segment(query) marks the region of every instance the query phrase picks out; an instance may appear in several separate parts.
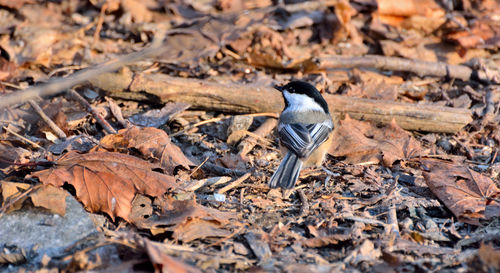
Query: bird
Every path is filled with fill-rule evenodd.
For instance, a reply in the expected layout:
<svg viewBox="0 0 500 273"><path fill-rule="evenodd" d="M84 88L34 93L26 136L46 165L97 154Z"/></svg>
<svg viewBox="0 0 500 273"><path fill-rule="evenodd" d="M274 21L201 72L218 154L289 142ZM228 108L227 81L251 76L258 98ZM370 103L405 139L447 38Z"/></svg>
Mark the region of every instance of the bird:
<svg viewBox="0 0 500 273"><path fill-rule="evenodd" d="M312 85L306 82L298 80L294 80L283 86L276 85L273 87L281 92L285 103L285 106L279 117L279 121L277 126L280 148L283 158L279 166L270 179L268 183L270 188L277 188L290 189L294 187L297 181L302 168L317 166L321 166L328 150L331 144L334 126L333 121L328 108L328 105L318 90Z"/></svg>

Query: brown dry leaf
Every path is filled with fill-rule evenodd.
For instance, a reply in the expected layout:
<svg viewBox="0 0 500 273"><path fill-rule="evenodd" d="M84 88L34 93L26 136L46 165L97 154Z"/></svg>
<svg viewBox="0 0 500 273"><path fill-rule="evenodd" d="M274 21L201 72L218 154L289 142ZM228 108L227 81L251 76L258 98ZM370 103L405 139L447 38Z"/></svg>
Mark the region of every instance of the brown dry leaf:
<svg viewBox="0 0 500 273"><path fill-rule="evenodd" d="M306 67L310 66L311 59L310 52L296 48L289 47L288 44L282 36L277 32L265 26L261 26L252 32L246 34L253 36L253 44L245 47L244 50L249 51L247 58L248 63L255 66L269 67L285 69L296 69L302 67ZM236 41L234 46L238 47ZM245 37L243 37L243 38L245 42Z"/></svg>
<svg viewBox="0 0 500 273"><path fill-rule="evenodd" d="M434 51L428 47L428 43L421 41L417 45L409 44L409 45L402 43L395 42L390 40L379 41L385 56L395 56L418 60L433 62L438 61L438 57Z"/></svg>
<svg viewBox="0 0 500 273"><path fill-rule="evenodd" d="M17 167L14 163L19 164L26 163L30 161L31 152L23 148L19 147L14 147L10 145L0 143L0 170L6 173Z"/></svg>
<svg viewBox="0 0 500 273"><path fill-rule="evenodd" d="M3 81L7 81L16 76L17 72L17 67L15 63L11 62L6 59L2 57L0 57L0 80Z"/></svg>
<svg viewBox="0 0 500 273"><path fill-rule="evenodd" d="M253 206L255 206L262 209L268 209L278 207L287 207L288 205L279 197L275 197L271 199L267 198L263 198L256 196L248 196L244 198L247 199L251 201Z"/></svg>
<svg viewBox="0 0 500 273"><path fill-rule="evenodd" d="M352 24L351 19L352 16L356 15L357 11L351 6L347 0L340 0L335 2L334 9L336 17L342 26L342 31L345 31L350 38L351 38L350 43L357 44L362 44L363 40L362 36L360 34L354 24ZM334 39L334 45L339 41L343 40L342 37L343 35L338 31L333 35Z"/></svg>
<svg viewBox="0 0 500 273"><path fill-rule="evenodd" d="M224 212L197 204L195 199L181 200L176 200L172 198L158 200L163 203L157 205L163 209L160 216L156 218L151 218L135 223L139 228L146 229L150 229L156 234L168 231L174 231L174 237L185 242L200 238L224 236L228 235L227 231L222 229L226 225L230 224L232 220L236 219L236 214L229 212Z"/></svg>
<svg viewBox="0 0 500 273"><path fill-rule="evenodd" d="M37 2L34 0L14 0L16 1L10 0L0 0L0 6L2 6L14 9L18 9L22 7L23 5L28 4L33 4Z"/></svg>
<svg viewBox="0 0 500 273"><path fill-rule="evenodd" d="M3 200L4 200L16 194L21 190L19 189L25 190L29 188L31 184L23 183L11 182L0 180L0 188L2 195Z"/></svg>
<svg viewBox="0 0 500 273"><path fill-rule="evenodd" d="M139 222L152 216L153 215L153 211L152 200L146 196L139 194L137 194L132 202L132 207L131 211L129 215L130 222L133 223Z"/></svg>
<svg viewBox="0 0 500 273"><path fill-rule="evenodd" d="M225 12L240 12L244 10L267 7L273 5L273 2L270 0L217 0L216 3L216 7L221 10Z"/></svg>
<svg viewBox="0 0 500 273"><path fill-rule="evenodd" d="M375 127L371 123L355 120L346 115L346 118L340 122L340 127L335 131L332 145L329 151L332 156L341 157L346 157L345 162L352 164L375 164L382 162L384 166L392 166L395 160L408 159L423 154L422 150L418 141L413 138L411 134L399 127L394 120L390 124L380 128Z"/></svg>
<svg viewBox="0 0 500 273"><path fill-rule="evenodd" d="M153 17L152 13L149 11L146 5L143 1L133 0L121 0L121 6L124 10L125 11L130 13L134 22L139 23L146 23L151 21Z"/></svg>
<svg viewBox="0 0 500 273"><path fill-rule="evenodd" d="M65 190L51 185L45 185L30 195L32 201L35 207L42 207L48 209L50 212L59 214L64 217L66 209L66 197L68 194Z"/></svg>
<svg viewBox="0 0 500 273"><path fill-rule="evenodd" d="M0 190L2 198L3 204L1 205L5 205L6 201L10 198L14 198L19 195L21 194L21 190L25 191L25 190L29 189L31 185L26 183L21 183L11 182L0 180ZM15 203L11 204L6 212L10 212L15 211L21 208L23 204L23 202L27 199L27 195L25 197L18 200Z"/></svg>
<svg viewBox="0 0 500 273"><path fill-rule="evenodd" d="M466 49L474 48L482 46L496 47L500 46L500 32L495 22L489 18L481 18L475 22L471 29L467 31L461 31L449 34L447 38L458 43L461 46Z"/></svg>
<svg viewBox="0 0 500 273"><path fill-rule="evenodd" d="M84 154L79 154L75 152L69 152L58 160L56 167L33 173L30 177L38 177L42 183L60 187L67 183L75 187L77 197L90 212L105 212L113 219L118 216L128 221L131 208L131 203L136 193L140 193L156 197L161 196L169 189L178 187L174 177L152 171L155 166L148 162L132 156L111 152L99 152Z"/></svg>
<svg viewBox="0 0 500 273"><path fill-rule="evenodd" d="M355 265L359 263L364 261L371 262L378 260L379 258L382 254L380 249L379 248L375 248L375 246L371 240L365 239L361 245L347 256L344 261Z"/></svg>
<svg viewBox="0 0 500 273"><path fill-rule="evenodd" d="M223 157L217 159L216 161L225 167L231 169L237 169L242 170L246 169L246 164L244 160L238 155L230 153L226 153Z"/></svg>
<svg viewBox="0 0 500 273"><path fill-rule="evenodd" d="M500 207L500 190L490 178L471 170L467 166L457 163L451 163L446 161L426 159L421 161L427 170L423 175L427 184L431 190L453 213L460 221L475 225L480 225L479 219L486 219L485 214L486 205L493 207ZM491 217L496 216L500 216L500 214L488 215Z"/></svg>
<svg viewBox="0 0 500 273"><path fill-rule="evenodd" d="M338 242L343 241L350 239L350 235L338 234L332 234L330 235L320 236L320 237L304 239L301 243L303 245L307 247L315 248L316 247L325 247L325 246L338 244Z"/></svg>
<svg viewBox="0 0 500 273"><path fill-rule="evenodd" d="M151 158L159 160L162 167L168 174L173 174L175 167L182 166L187 169L189 169L189 165L196 165L188 159L183 153L179 147L172 143L168 135L163 130L151 127L142 128L136 127L130 127L132 128L122 129L116 134L108 135L101 139L100 144L105 148L111 150L122 150L130 148L134 148L138 150L147 158Z"/></svg>
<svg viewBox="0 0 500 273"><path fill-rule="evenodd" d="M198 218L194 218L187 221L187 222L180 224L174 229L173 236L174 239L179 240L185 243L192 241L196 239L201 239L209 237L225 237L230 235L232 232L226 229L222 229L220 223L216 221L209 221Z"/></svg>
<svg viewBox="0 0 500 273"><path fill-rule="evenodd" d="M377 0L378 6L378 10L372 15L376 20L388 25L410 29L419 30L426 34L429 34L441 26L446 21L445 12L434 0L426 0L422 1L418 0L404 1Z"/></svg>
<svg viewBox="0 0 500 273"><path fill-rule="evenodd" d="M153 265L156 270L155 272L168 273L201 273L202 271L196 268L176 259L165 253L160 250L161 243L154 242L144 238L143 240L145 249Z"/></svg>
<svg viewBox="0 0 500 273"><path fill-rule="evenodd" d="M28 25L16 29L15 36L24 41L25 45L21 52L17 55L17 61L18 65L35 64L39 64L48 67L52 64L64 64L68 65L72 64L74 56L81 47L76 40L72 39L71 33L64 33L59 29L41 25Z"/></svg>
<svg viewBox="0 0 500 273"><path fill-rule="evenodd" d="M433 0L410 0L404 1L382 0L377 0L378 13L386 15L403 16L407 17L408 16L416 15L431 16L437 11L443 12L441 7Z"/></svg>
<svg viewBox="0 0 500 273"><path fill-rule="evenodd" d="M168 36L165 40L162 53L158 58L165 62L179 63L191 65L199 65L200 59L214 57L222 45L226 44L233 40L238 38L238 33L244 30L247 26L235 27L235 16L233 15L216 17L210 16L200 20L186 28L177 28L169 32ZM197 2L193 0L192 4Z"/></svg>
<svg viewBox="0 0 500 273"><path fill-rule="evenodd" d="M495 270L498 272L500 269L500 250L494 248L492 245L488 244L481 243L480 247L478 251L478 255L482 262L490 268Z"/></svg>

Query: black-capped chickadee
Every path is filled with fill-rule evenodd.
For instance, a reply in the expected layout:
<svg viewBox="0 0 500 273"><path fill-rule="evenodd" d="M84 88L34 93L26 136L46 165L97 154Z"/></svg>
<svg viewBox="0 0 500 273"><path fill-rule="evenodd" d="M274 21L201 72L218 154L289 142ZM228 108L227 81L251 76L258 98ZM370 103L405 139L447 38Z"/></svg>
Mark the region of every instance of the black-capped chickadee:
<svg viewBox="0 0 500 273"><path fill-rule="evenodd" d="M285 102L285 107L280 116L277 129L279 137L281 151L284 156L281 163L276 171L270 179L269 184L271 188L279 187L288 189L294 187L299 176L300 171L303 167L320 166L330 146L332 138L331 137L334 125L326 102L317 89L310 84L302 81L292 81L283 86L274 86L277 90L281 91Z"/></svg>

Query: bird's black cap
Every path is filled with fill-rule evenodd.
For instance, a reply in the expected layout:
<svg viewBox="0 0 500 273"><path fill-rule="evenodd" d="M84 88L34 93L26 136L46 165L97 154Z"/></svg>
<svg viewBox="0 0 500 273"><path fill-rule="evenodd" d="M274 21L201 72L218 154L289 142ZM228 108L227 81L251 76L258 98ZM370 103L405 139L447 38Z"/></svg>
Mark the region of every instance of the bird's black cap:
<svg viewBox="0 0 500 273"><path fill-rule="evenodd" d="M298 80L294 80L283 86L276 85L273 87L281 92L285 90L290 93L295 94L301 94L306 95L312 98L323 108L326 113L329 113L328 106L326 102L319 91L312 85L306 82ZM286 100L285 98L285 103L287 103Z"/></svg>

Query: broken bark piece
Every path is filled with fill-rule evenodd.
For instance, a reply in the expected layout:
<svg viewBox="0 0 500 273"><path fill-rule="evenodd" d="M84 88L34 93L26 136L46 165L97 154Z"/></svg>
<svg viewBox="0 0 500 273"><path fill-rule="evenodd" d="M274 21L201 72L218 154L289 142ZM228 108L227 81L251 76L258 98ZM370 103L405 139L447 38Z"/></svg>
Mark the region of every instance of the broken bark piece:
<svg viewBox="0 0 500 273"><path fill-rule="evenodd" d="M110 92L110 96L125 98L133 97L137 99L139 96L133 95L146 93L151 96L142 96L143 98L152 97L160 100L165 103L170 101L177 102L183 102L191 104L193 109L199 109L235 113L281 112L284 105L281 94L269 86L256 86L240 84L224 84L202 80L173 77L161 74L142 74L136 74L128 89L116 90L109 90L105 89L107 85L101 85L101 81L92 81L95 86ZM407 130L414 130L451 133L456 132L472 121L470 110L430 105L420 105L398 102L355 98L337 95L324 94L324 97L328 103L332 113L338 116L348 115L356 119L368 120L388 125L394 118L398 125Z"/></svg>
<svg viewBox="0 0 500 273"><path fill-rule="evenodd" d="M268 243L262 240L262 233L249 232L248 233L244 235L244 236L253 252L260 262L265 261L272 257L272 253L268 244Z"/></svg>

